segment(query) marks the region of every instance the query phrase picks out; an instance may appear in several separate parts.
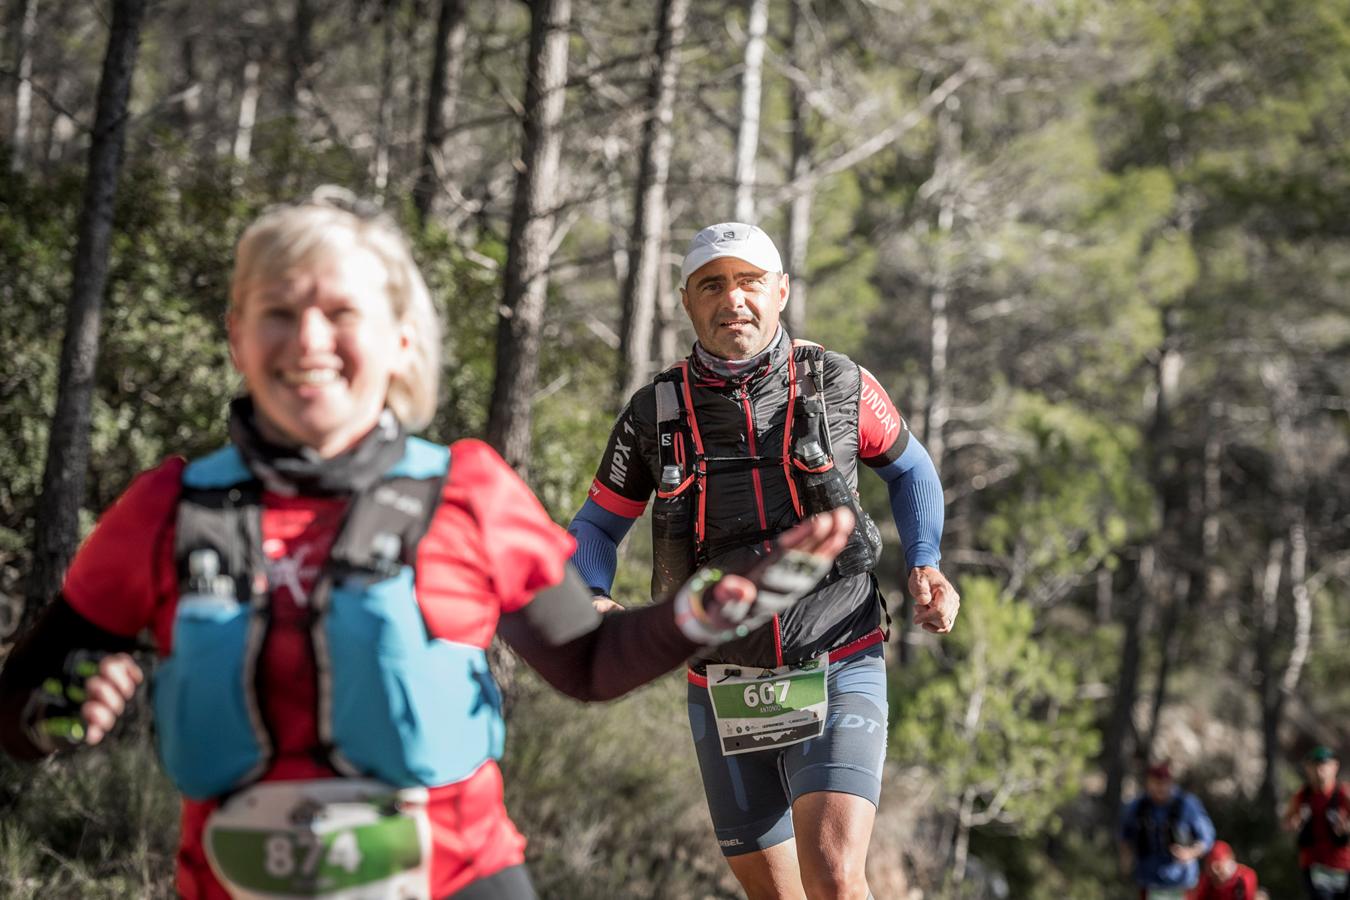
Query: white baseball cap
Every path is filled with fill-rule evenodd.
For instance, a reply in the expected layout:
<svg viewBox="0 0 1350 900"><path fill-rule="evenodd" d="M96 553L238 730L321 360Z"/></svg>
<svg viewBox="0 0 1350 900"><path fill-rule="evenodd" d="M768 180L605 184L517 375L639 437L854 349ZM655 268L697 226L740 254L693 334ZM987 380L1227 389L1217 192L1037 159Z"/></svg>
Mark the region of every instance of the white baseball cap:
<svg viewBox="0 0 1350 900"><path fill-rule="evenodd" d="M757 226L734 222L726 222L705 227L693 237L682 263L680 287L686 287L689 276L711 261L726 257L738 258L766 271L783 272L781 257L774 243L764 231Z"/></svg>

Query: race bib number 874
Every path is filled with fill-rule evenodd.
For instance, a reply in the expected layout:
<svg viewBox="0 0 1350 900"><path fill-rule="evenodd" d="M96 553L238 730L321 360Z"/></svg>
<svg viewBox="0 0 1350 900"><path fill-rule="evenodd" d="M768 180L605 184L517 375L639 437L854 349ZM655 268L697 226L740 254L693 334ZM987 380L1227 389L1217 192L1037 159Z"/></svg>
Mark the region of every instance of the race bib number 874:
<svg viewBox="0 0 1350 900"><path fill-rule="evenodd" d="M208 819L203 839L213 871L236 900L383 900L388 897L425 898L428 893L429 824L425 815L426 789L397 790L379 783L352 779L256 784L231 798Z"/></svg>

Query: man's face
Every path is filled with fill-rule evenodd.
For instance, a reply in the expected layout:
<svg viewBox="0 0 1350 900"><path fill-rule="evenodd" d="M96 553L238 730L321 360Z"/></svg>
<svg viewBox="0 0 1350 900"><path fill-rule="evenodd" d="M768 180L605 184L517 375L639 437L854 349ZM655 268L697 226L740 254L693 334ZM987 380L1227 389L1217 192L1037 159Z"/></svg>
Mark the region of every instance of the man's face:
<svg viewBox="0 0 1350 900"><path fill-rule="evenodd" d="M1320 761L1310 761L1304 764L1309 782L1323 788L1327 788L1335 783L1339 770L1339 761L1334 758Z"/></svg>
<svg viewBox="0 0 1350 900"><path fill-rule="evenodd" d="M1173 781L1169 778L1150 775L1146 779L1146 790L1151 800L1156 804L1160 805L1169 801L1172 795Z"/></svg>
<svg viewBox="0 0 1350 900"><path fill-rule="evenodd" d="M1212 881L1222 884L1231 878L1237 871L1237 861L1229 856L1221 859L1211 859L1207 866Z"/></svg>
<svg viewBox="0 0 1350 900"><path fill-rule="evenodd" d="M785 273L772 273L734 257L723 257L709 262L690 275L686 286L681 292L682 302L700 342L706 350L721 358L733 360L749 359L765 349L776 335L780 316L789 296L789 279Z"/></svg>

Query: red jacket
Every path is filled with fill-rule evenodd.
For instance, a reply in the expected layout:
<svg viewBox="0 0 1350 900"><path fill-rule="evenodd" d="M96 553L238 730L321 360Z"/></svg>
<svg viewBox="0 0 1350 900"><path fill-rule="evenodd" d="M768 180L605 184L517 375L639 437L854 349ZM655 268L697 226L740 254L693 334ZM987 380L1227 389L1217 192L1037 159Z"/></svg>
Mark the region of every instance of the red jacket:
<svg viewBox="0 0 1350 900"><path fill-rule="evenodd" d="M1188 895L1188 900L1255 900L1258 884L1256 873L1248 866L1239 864L1233 876L1223 883L1215 883L1208 873L1203 874L1199 883Z"/></svg>
<svg viewBox="0 0 1350 900"><path fill-rule="evenodd" d="M1343 870L1350 870L1350 843L1336 843L1326 819L1327 808L1334 802L1342 816L1350 822L1350 787L1339 781L1330 792L1317 792L1305 784L1292 800L1294 805L1307 807L1309 816L1304 827L1310 830L1312 844L1299 847L1299 866L1306 869L1315 864Z"/></svg>

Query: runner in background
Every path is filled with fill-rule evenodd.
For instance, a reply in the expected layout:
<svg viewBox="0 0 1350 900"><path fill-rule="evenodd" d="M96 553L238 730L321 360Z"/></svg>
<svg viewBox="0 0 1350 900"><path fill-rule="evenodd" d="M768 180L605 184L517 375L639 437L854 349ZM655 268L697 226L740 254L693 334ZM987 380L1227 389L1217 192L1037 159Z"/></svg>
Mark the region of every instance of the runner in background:
<svg viewBox="0 0 1350 900"><path fill-rule="evenodd" d="M1311 900L1350 900L1350 787L1339 780L1339 757L1329 746L1317 746L1308 753L1304 761L1305 782L1290 800L1283 817L1284 828L1297 834L1298 860L1307 896Z"/></svg>
<svg viewBox="0 0 1350 900"><path fill-rule="evenodd" d="M749 898L868 897L864 866L879 797L887 731L883 603L873 571L881 552L877 528L858 507L855 489L860 463L884 479L905 552L905 579L916 602L915 622L935 634L952 629L960 598L938 566L943 523L943 491L934 465L875 377L846 356L789 337L779 322L791 289L774 242L758 227L732 221L697 232L681 265L681 298L698 338L690 356L635 393L613 428L590 495L569 528L578 541L577 564L603 611L611 609L618 545L653 496L653 598L664 597L697 566L743 566L758 558L774 537L814 512L852 508L860 523L831 573L805 601L748 636L702 655L689 672L687 712L719 846Z"/></svg>
<svg viewBox="0 0 1350 900"><path fill-rule="evenodd" d="M1265 900L1266 894L1259 889L1257 875L1250 867L1237 862L1232 847L1226 842L1220 840L1215 842L1203 864L1200 881L1196 888L1187 895L1187 900Z"/></svg>
<svg viewBox="0 0 1350 900"><path fill-rule="evenodd" d="M1200 799L1176 786L1170 764L1160 761L1147 769L1145 793L1131 801L1122 813L1119 829L1119 858L1122 871L1138 886L1141 900L1180 900L1199 883L1200 870L1199 860L1209 851L1215 840L1214 827Z"/></svg>

